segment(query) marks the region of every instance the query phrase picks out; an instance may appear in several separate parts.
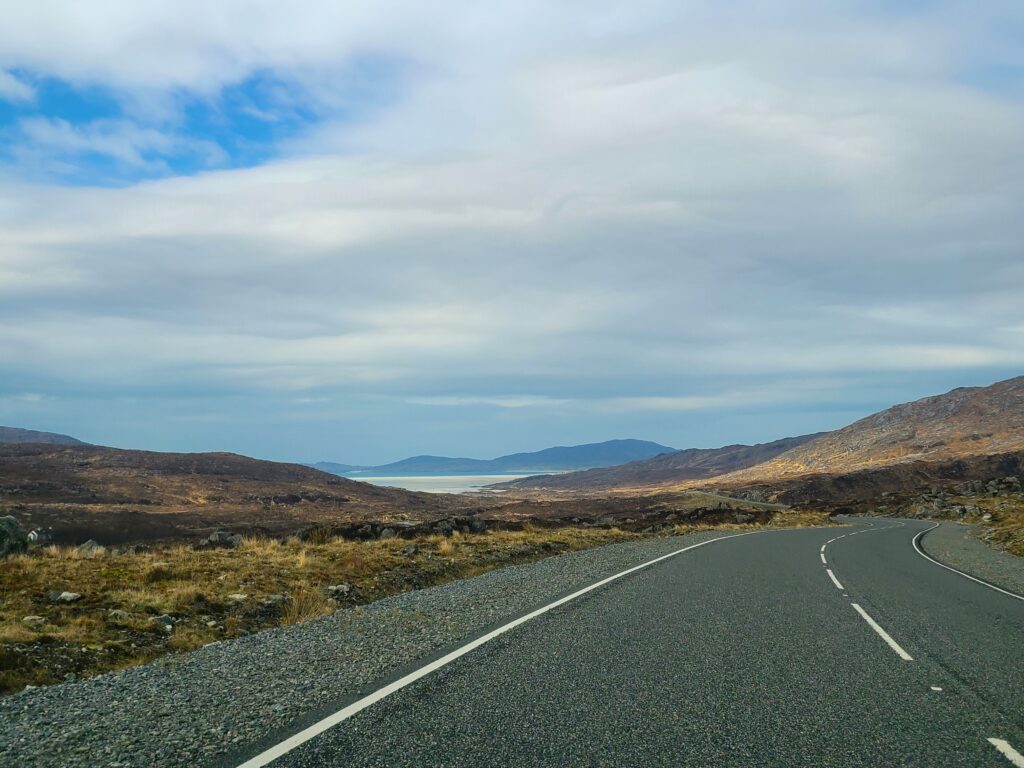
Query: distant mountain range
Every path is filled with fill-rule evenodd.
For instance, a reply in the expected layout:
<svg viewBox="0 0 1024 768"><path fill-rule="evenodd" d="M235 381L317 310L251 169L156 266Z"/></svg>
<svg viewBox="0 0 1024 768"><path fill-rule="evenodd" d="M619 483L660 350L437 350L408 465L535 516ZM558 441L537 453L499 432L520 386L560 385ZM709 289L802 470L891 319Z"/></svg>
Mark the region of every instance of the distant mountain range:
<svg viewBox="0 0 1024 768"><path fill-rule="evenodd" d="M51 445L84 446L89 444L69 436L57 433L43 432L11 427L0 426L0 443L9 444L46 444Z"/></svg>
<svg viewBox="0 0 1024 768"><path fill-rule="evenodd" d="M785 438L769 443L753 445L731 445L714 449L688 449L670 452L652 458L619 465L557 475L525 478L500 484L505 489L536 489L566 491L599 491L631 487L653 487L685 481L710 478L760 464L818 437L825 433L804 436Z"/></svg>
<svg viewBox="0 0 1024 768"><path fill-rule="evenodd" d="M899 464L998 454L1024 450L1024 377L1017 377L985 387L958 388L946 393L891 407L836 431L787 439L756 446L731 446L708 450L691 449L615 467L569 474L525 478L496 486L507 490L597 492L619 489L662 488L688 488L712 484L719 487L734 487L813 475L837 475Z"/></svg>
<svg viewBox="0 0 1024 768"><path fill-rule="evenodd" d="M412 457L388 464L369 467L324 462L308 465L320 470L342 475L361 474L404 475L447 474L494 474L520 472L560 472L610 466L671 453L674 449L654 442L631 439L617 439L603 442L571 446L559 446L538 451L512 454L489 460L424 455Z"/></svg>

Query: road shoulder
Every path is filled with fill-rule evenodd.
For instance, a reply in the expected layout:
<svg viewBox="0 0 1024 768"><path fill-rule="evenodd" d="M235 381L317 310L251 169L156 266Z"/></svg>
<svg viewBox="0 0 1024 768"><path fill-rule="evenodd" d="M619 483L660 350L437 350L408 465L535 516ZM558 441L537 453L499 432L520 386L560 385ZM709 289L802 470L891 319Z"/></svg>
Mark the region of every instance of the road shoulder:
<svg viewBox="0 0 1024 768"><path fill-rule="evenodd" d="M958 523L943 522L939 527L926 533L918 543L929 556L942 563L1017 594L1024 594L1024 559L992 548L979 539L976 527Z"/></svg>

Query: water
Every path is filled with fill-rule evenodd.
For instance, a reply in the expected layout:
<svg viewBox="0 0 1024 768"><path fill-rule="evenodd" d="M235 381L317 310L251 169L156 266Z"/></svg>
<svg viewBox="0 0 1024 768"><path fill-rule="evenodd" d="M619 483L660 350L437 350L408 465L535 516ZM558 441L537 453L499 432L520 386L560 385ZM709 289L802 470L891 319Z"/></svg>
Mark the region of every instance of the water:
<svg viewBox="0 0 1024 768"><path fill-rule="evenodd" d="M530 476L526 474L464 475L429 475L407 476L365 476L353 473L346 477L380 486L398 487L408 490L435 493L468 493L477 492L486 485Z"/></svg>

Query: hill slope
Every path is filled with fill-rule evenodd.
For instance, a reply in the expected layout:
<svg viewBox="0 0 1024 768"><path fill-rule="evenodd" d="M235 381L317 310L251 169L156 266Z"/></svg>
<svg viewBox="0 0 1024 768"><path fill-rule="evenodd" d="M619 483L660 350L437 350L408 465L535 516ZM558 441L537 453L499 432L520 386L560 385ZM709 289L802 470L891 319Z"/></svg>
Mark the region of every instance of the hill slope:
<svg viewBox="0 0 1024 768"><path fill-rule="evenodd" d="M264 461L227 453L164 453L85 446L66 446L31 444L0 444L0 515L13 514L27 527L53 527L59 540L76 541L92 538L105 542L195 538L221 528L278 535L311 526L344 524L366 519L393 520L408 516L429 520L471 503L471 499L372 486L298 465Z"/></svg>
<svg viewBox="0 0 1024 768"><path fill-rule="evenodd" d="M836 474L913 461L949 459L1024 450L1024 376L999 382L987 387L958 388L946 393L895 406L867 417L839 430L826 434L762 463L720 478L724 482L783 478L812 474Z"/></svg>
<svg viewBox="0 0 1024 768"><path fill-rule="evenodd" d="M400 475L447 473L452 474L483 474L522 471L533 472L574 470L609 466L656 456L674 449L653 442L633 439L618 439L604 442L571 446L559 446L533 452L526 452L507 455L490 460L425 455L412 457L388 464L362 469L369 473ZM342 474L352 470L335 470L329 462L323 462L314 466Z"/></svg>
<svg viewBox="0 0 1024 768"><path fill-rule="evenodd" d="M0 444L27 444L72 445L84 446L89 444L69 436L61 434L22 429L20 428L0 426Z"/></svg>
<svg viewBox="0 0 1024 768"><path fill-rule="evenodd" d="M756 445L732 445L714 449L688 449L667 453L653 458L610 467L560 475L524 478L495 486L511 490L540 490L589 492L632 487L652 487L677 484L684 481L709 478L761 463L821 435L807 435Z"/></svg>

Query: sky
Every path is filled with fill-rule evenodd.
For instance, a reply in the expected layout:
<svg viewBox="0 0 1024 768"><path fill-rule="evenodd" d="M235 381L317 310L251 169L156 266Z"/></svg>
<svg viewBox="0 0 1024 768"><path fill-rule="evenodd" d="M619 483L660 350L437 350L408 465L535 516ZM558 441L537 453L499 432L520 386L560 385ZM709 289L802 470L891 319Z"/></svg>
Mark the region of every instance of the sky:
<svg viewBox="0 0 1024 768"><path fill-rule="evenodd" d="M1017 0L798 3L786 0L462 3L449 2L67 1L38 0L0 8L0 424L63 432L97 444L162 450L226 450L279 460L380 463L419 453L482 457L622 437L650 439L678 448L761 441L837 427L896 402L1024 374L1024 6Z"/></svg>

